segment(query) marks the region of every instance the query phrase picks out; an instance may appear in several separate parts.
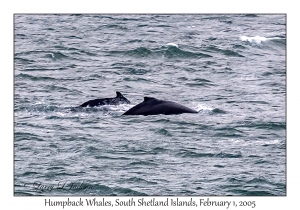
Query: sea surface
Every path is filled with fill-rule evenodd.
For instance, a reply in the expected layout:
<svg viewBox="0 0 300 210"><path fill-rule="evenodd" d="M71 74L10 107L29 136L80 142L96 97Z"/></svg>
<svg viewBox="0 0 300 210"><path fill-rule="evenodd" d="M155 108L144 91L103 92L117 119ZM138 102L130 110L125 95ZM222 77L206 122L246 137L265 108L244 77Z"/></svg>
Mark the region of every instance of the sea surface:
<svg viewBox="0 0 300 210"><path fill-rule="evenodd" d="M210 14L159 14L135 15L126 14L44 15L14 14L14 196L38 195L123 196L228 196L286 196L286 16L282 14ZM177 102L200 112L195 114L139 116L126 116L121 114L144 100L145 96ZM132 103L124 105L107 105L100 107L77 108L81 104L91 99L116 97L116 91L120 91Z"/></svg>

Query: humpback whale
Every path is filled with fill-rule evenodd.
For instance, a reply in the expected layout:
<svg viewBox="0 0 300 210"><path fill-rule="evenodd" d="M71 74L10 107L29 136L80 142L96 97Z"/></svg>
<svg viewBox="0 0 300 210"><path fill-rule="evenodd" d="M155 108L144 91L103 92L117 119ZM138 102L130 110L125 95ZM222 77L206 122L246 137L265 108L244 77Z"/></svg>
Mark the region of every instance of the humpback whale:
<svg viewBox="0 0 300 210"><path fill-rule="evenodd" d="M167 101L161 100L151 97L144 97L144 101L141 103L133 107L124 113L123 115L156 115L161 114L170 115L174 114L191 113L198 113L197 111L189 108L177 103L171 101Z"/></svg>
<svg viewBox="0 0 300 210"><path fill-rule="evenodd" d="M88 107L86 106L92 107L106 105L113 105L126 104L130 104L130 101L123 96L120 92L116 92L117 96L114 98L107 98L91 100L86 102L79 106L84 107Z"/></svg>

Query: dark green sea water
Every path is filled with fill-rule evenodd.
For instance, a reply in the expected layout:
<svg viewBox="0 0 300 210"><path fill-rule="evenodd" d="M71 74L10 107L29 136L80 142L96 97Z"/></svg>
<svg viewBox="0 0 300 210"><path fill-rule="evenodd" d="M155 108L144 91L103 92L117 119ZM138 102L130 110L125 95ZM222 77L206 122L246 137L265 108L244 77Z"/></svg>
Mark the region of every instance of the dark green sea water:
<svg viewBox="0 0 300 210"><path fill-rule="evenodd" d="M286 15L107 15L29 15L15 14L14 19L14 195L192 195L196 196L229 195L247 196L286 195ZM125 111L143 101L144 95L174 101L199 111L195 114L144 116L121 116ZM86 101L97 98L114 97L117 90L131 101L131 105L109 106L94 108L73 109Z"/></svg>

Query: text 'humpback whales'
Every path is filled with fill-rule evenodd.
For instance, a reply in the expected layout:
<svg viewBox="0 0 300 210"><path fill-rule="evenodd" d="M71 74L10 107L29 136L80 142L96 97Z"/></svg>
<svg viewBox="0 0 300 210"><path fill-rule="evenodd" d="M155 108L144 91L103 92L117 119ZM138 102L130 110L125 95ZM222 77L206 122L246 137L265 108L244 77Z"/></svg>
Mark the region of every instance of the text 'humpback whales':
<svg viewBox="0 0 300 210"><path fill-rule="evenodd" d="M107 98L91 100L86 102L79 106L84 107L91 107L107 105L115 105L126 104L130 104L130 101L123 96L120 92L116 92L117 96L114 98Z"/></svg>
<svg viewBox="0 0 300 210"><path fill-rule="evenodd" d="M198 113L197 111L171 101L165 101L150 97L144 97L144 101L141 103L133 107L124 113L123 115L156 115L161 114L170 115L174 114L191 113Z"/></svg>

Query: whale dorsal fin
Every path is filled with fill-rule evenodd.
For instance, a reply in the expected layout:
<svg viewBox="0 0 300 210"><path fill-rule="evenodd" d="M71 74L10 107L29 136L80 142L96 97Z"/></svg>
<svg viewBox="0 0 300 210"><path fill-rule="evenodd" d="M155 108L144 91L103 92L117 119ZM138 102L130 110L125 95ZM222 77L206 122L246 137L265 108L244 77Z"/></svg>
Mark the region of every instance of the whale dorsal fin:
<svg viewBox="0 0 300 210"><path fill-rule="evenodd" d="M118 95L116 96L117 98L122 96L122 94L121 93L117 91L116 94Z"/></svg>
<svg viewBox="0 0 300 210"><path fill-rule="evenodd" d="M153 100L156 98L150 97L144 97L144 103L146 101Z"/></svg>

